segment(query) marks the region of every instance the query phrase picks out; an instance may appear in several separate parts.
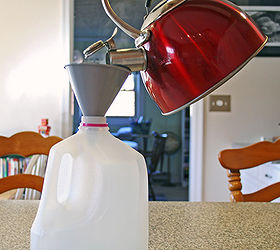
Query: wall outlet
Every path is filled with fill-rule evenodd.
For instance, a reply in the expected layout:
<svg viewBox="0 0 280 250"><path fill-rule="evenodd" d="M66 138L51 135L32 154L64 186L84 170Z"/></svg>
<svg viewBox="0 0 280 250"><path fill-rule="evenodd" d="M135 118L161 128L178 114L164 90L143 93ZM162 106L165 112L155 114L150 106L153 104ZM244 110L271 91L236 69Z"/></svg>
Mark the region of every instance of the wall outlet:
<svg viewBox="0 0 280 250"><path fill-rule="evenodd" d="M230 112L231 110L231 96L229 95L210 95L210 106L209 111L227 112Z"/></svg>

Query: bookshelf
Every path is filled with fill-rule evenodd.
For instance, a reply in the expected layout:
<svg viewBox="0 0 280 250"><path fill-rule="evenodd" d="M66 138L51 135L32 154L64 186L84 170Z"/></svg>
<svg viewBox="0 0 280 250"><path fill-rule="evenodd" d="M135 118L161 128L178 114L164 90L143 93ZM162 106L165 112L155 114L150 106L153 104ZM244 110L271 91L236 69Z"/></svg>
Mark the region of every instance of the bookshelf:
<svg viewBox="0 0 280 250"><path fill-rule="evenodd" d="M24 173L30 160L30 158L27 158L19 156L10 156L8 157L1 157L0 160L0 178L6 177L12 175Z"/></svg>

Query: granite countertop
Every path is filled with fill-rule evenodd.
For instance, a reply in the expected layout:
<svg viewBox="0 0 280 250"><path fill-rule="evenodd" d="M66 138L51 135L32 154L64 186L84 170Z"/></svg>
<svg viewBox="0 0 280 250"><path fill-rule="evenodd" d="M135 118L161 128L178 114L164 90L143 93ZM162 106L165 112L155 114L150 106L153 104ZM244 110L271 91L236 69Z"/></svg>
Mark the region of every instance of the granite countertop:
<svg viewBox="0 0 280 250"><path fill-rule="evenodd" d="M196 202L149 202L150 221L149 228L149 249L157 250L176 249L204 249L208 250L215 249L280 249L280 203L218 203L210 202L206 203ZM38 201L0 201L0 223L1 221L0 234L1 239L0 246L0 250L22 250L29 249L29 243L30 229L38 207Z"/></svg>

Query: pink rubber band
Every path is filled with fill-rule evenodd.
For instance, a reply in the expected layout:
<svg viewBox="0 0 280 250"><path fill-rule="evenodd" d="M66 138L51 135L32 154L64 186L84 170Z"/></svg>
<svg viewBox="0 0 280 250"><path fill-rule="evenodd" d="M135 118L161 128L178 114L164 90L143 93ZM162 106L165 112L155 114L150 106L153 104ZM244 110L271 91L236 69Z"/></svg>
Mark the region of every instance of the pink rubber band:
<svg viewBox="0 0 280 250"><path fill-rule="evenodd" d="M108 126L107 122L106 124L101 124L87 123L82 123L82 126L87 127L108 127Z"/></svg>

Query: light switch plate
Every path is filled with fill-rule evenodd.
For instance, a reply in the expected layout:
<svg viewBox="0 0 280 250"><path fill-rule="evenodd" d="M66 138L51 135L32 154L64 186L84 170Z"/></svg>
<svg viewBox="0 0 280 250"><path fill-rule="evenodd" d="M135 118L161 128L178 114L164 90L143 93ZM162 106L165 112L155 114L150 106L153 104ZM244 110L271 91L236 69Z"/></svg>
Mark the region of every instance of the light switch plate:
<svg viewBox="0 0 280 250"><path fill-rule="evenodd" d="M210 95L210 106L209 111L226 112L230 112L231 110L231 96L229 95Z"/></svg>

